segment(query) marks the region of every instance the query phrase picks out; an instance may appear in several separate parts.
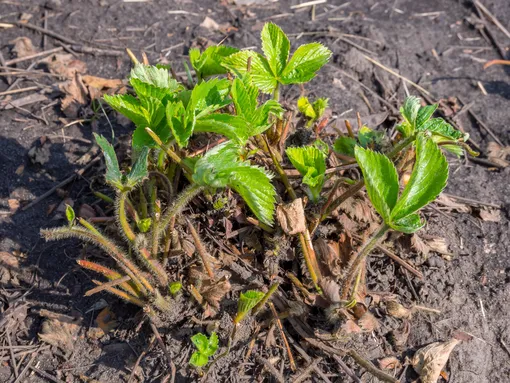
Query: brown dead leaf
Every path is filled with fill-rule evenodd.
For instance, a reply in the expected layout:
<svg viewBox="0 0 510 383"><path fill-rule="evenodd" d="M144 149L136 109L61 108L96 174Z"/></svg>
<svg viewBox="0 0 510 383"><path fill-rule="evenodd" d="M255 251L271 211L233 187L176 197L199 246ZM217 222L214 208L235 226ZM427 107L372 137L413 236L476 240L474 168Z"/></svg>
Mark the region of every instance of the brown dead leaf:
<svg viewBox="0 0 510 383"><path fill-rule="evenodd" d="M59 348L65 352L70 352L74 349L74 345L81 323L81 318L77 318L53 312L43 309L39 313L42 317L46 318L42 325L41 331L38 335L41 340Z"/></svg>
<svg viewBox="0 0 510 383"><path fill-rule="evenodd" d="M0 283L3 284L11 283L15 285L19 285L19 280L18 282L17 276L19 272L19 259L9 252L1 251L0 254Z"/></svg>
<svg viewBox="0 0 510 383"><path fill-rule="evenodd" d="M369 332L373 331L378 328L379 328L379 323L377 319L375 317L370 311L366 311L363 315L358 321L357 323L364 332Z"/></svg>
<svg viewBox="0 0 510 383"><path fill-rule="evenodd" d="M450 211L455 211L459 213L471 213L472 209L469 205L457 202L451 198L442 193L436 198L435 202L450 209Z"/></svg>
<svg viewBox="0 0 510 383"><path fill-rule="evenodd" d="M341 332L345 333L346 334L350 334L361 333L362 331L361 327L357 325L355 321L350 319L348 319L342 324L341 328Z"/></svg>
<svg viewBox="0 0 510 383"><path fill-rule="evenodd" d="M64 54L58 53L48 57L41 61L47 65L48 69L51 73L61 75L69 79L73 79L77 73L86 73L87 69L86 63L82 61L77 59L71 54Z"/></svg>
<svg viewBox="0 0 510 383"><path fill-rule="evenodd" d="M77 118L80 114L80 109L88 103L88 90L83 82L79 73L75 73L73 78L65 82L59 84L59 88L65 95L61 103L61 107L62 111L67 117L72 118Z"/></svg>
<svg viewBox="0 0 510 383"><path fill-rule="evenodd" d="M414 369L420 376L422 383L436 383L441 373L441 371L446 364L451 353L454 348L461 341L457 339L453 338L451 340L444 342L435 342L422 348L416 352L411 361Z"/></svg>
<svg viewBox="0 0 510 383"><path fill-rule="evenodd" d="M203 282L201 287L200 292L203 297L209 304L215 308L219 308L219 303L223 298L231 289L231 285L227 277L225 276L220 279L221 280L215 281L207 280Z"/></svg>
<svg viewBox="0 0 510 383"><path fill-rule="evenodd" d="M400 368L401 364L399 360L395 357L393 356L389 356L391 357L386 357L379 360L378 362L381 369L391 369L391 370Z"/></svg>
<svg viewBox="0 0 510 383"><path fill-rule="evenodd" d="M121 94L126 92L126 87L121 79L108 79L89 75L85 75L81 77L83 82L86 87L87 87L89 95L92 100L101 98L105 93L109 93L113 92L116 94Z"/></svg>
<svg viewBox="0 0 510 383"><path fill-rule="evenodd" d="M20 201L17 199L8 199L8 204L10 212L13 213L17 211L20 206Z"/></svg>
<svg viewBox="0 0 510 383"><path fill-rule="evenodd" d="M506 158L510 155L510 146L502 147L498 144L494 142L489 142L487 147L488 157L489 160L503 167L507 167L510 163Z"/></svg>
<svg viewBox="0 0 510 383"><path fill-rule="evenodd" d="M17 58L21 58L25 57L30 56L38 52L38 50L34 47L32 42L29 38L25 37L19 37L9 42L15 46L11 50L16 54Z"/></svg>
<svg viewBox="0 0 510 383"><path fill-rule="evenodd" d="M389 332L389 340L397 351L401 351L406 348L407 342L410 332L410 325L408 321L404 321L402 328L397 330L393 330Z"/></svg>
<svg viewBox="0 0 510 383"><path fill-rule="evenodd" d="M213 31L219 30L220 26L216 21L211 18L207 16L206 16L202 23L199 26Z"/></svg>
<svg viewBox="0 0 510 383"><path fill-rule="evenodd" d="M413 309L408 309L398 302L394 300L389 300L385 302L386 304L386 310L388 314L389 315L394 317L397 318L409 319L411 317Z"/></svg>
<svg viewBox="0 0 510 383"><path fill-rule="evenodd" d="M485 208L481 208L479 212L480 218L484 221L496 222L500 222L501 220L501 211L498 209L487 208L483 207Z"/></svg>
<svg viewBox="0 0 510 383"><path fill-rule="evenodd" d="M306 229L306 222L302 200L303 199L299 198L287 204L279 205L276 212L277 218L283 231L288 235L293 235L304 232Z"/></svg>
<svg viewBox="0 0 510 383"><path fill-rule="evenodd" d="M340 288L339 284L334 281L330 278L322 278L319 283L320 286L323 292L325 298L331 303L341 303L342 300L340 294Z"/></svg>
<svg viewBox="0 0 510 383"><path fill-rule="evenodd" d="M411 246L419 253L427 257L431 251L436 252L440 254L450 254L448 250L448 245L445 238L434 236L423 235L422 237L415 233L411 238Z"/></svg>
<svg viewBox="0 0 510 383"><path fill-rule="evenodd" d="M95 209L91 206L87 204L82 204L79 209L78 212L78 216L83 218L86 219L86 220L97 216Z"/></svg>

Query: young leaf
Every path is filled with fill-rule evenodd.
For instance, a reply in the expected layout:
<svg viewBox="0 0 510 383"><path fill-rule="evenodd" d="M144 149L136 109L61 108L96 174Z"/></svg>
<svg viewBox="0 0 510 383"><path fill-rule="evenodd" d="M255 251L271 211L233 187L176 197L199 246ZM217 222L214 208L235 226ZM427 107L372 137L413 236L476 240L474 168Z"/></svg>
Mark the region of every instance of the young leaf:
<svg viewBox="0 0 510 383"><path fill-rule="evenodd" d="M329 49L319 43L310 43L299 47L295 52L285 68L281 74L280 79L281 83L286 84L295 84L304 83L314 78L317 72L323 65L327 63L332 53Z"/></svg>
<svg viewBox="0 0 510 383"><path fill-rule="evenodd" d="M431 140L422 135L419 135L416 142L416 161L409 181L391 214L391 221L396 222L414 213L436 198L446 186L448 175L448 165L445 157L438 146Z"/></svg>
<svg viewBox="0 0 510 383"><path fill-rule="evenodd" d="M200 132L209 132L223 135L232 140L244 145L251 135L250 128L247 121L244 118L227 114L211 114L211 115L198 119L196 122L194 130Z"/></svg>
<svg viewBox="0 0 510 383"><path fill-rule="evenodd" d="M169 291L172 296L175 296L182 288L182 283L178 281L177 281L169 284Z"/></svg>
<svg viewBox="0 0 510 383"><path fill-rule="evenodd" d="M157 88L168 89L174 91L178 90L182 86L174 79L173 79L167 69L155 66L141 64L139 63L132 68L130 75L130 80L136 79L141 81L142 83L149 84Z"/></svg>
<svg viewBox="0 0 510 383"><path fill-rule="evenodd" d="M265 294L261 292L254 290L250 290L240 294L238 305L237 315L235 319L234 318L234 323L239 323L252 309L254 307L264 298Z"/></svg>
<svg viewBox="0 0 510 383"><path fill-rule="evenodd" d="M277 84L277 80L273 74L268 62L263 56L255 52L247 50L244 50L226 57L223 61L223 66L235 73L238 73L242 75L246 74L248 70L248 61L251 56L250 73L252 77L253 83L261 92L268 94L273 92Z"/></svg>
<svg viewBox="0 0 510 383"><path fill-rule="evenodd" d="M419 130L423 124L427 122L431 117L437 108L438 107L437 103L432 105L428 105L419 109L418 112L416 119L416 128Z"/></svg>
<svg viewBox="0 0 510 383"><path fill-rule="evenodd" d="M193 354L190 360L190 364L196 367L201 367L207 364L209 357L213 356L216 352L218 348L219 342L216 332L212 332L210 338L207 338L207 336L201 333L195 334L191 339L197 349Z"/></svg>
<svg viewBox="0 0 510 383"><path fill-rule="evenodd" d="M258 89L254 86L251 85L244 82L239 78L235 78L232 83L231 90L231 94L237 115L243 117L247 120L251 119L257 108L258 102L257 100L258 96ZM249 77L248 75L245 77Z"/></svg>
<svg viewBox="0 0 510 383"><path fill-rule="evenodd" d="M272 23L266 23L263 28L261 33L262 49L268 62L274 76L274 77L278 77L286 66L288 59L290 48L290 43L287 37L280 27Z"/></svg>
<svg viewBox="0 0 510 383"><path fill-rule="evenodd" d="M199 352L205 354L208 348L209 340L207 336L201 333L200 333L193 335L191 339L193 343Z"/></svg>
<svg viewBox="0 0 510 383"><path fill-rule="evenodd" d="M354 157L354 149L357 143L356 139L353 138L349 136L340 136L334 143L333 148L335 152L341 154L346 155L350 157Z"/></svg>
<svg viewBox="0 0 510 383"><path fill-rule="evenodd" d="M76 217L74 210L71 206L66 204L66 209L65 213L69 224L72 225L73 225L74 222Z"/></svg>
<svg viewBox="0 0 510 383"><path fill-rule="evenodd" d="M115 152L114 147L102 136L94 133L95 140L102 150L105 158L106 168L106 176L105 174L106 181L116 188L121 189L123 188L122 175Z"/></svg>
<svg viewBox="0 0 510 383"><path fill-rule="evenodd" d="M190 137L191 137L193 130L194 121L188 122L187 119L187 113L182 102L181 101L174 103L168 103L166 107L166 120L169 127L177 143L181 148L186 147Z"/></svg>
<svg viewBox="0 0 510 383"><path fill-rule="evenodd" d="M286 153L292 164L300 173L303 177L303 183L309 186L310 190L310 199L316 203L320 198L320 192L322 189L324 182L326 168L325 157L324 153L316 147L312 146L306 147L292 147L286 149Z"/></svg>
<svg viewBox="0 0 510 383"><path fill-rule="evenodd" d="M455 141L461 139L467 139L465 134L461 131L457 130L452 126L441 118L434 118L427 121L416 130L421 131L428 131L436 135L440 135L447 138Z"/></svg>
<svg viewBox="0 0 510 383"><path fill-rule="evenodd" d="M137 126L148 126L149 122L148 122L142 106L139 100L134 97L130 95L124 94L126 95L116 95L112 96L108 95L104 95L103 98L111 107L120 113L125 116L130 120Z"/></svg>
<svg viewBox="0 0 510 383"><path fill-rule="evenodd" d="M392 163L385 155L357 146L355 148L355 157L362 171L369 197L374 207L386 223L390 223L390 214L397 202L399 188L398 177L396 169Z"/></svg>
<svg viewBox="0 0 510 383"><path fill-rule="evenodd" d="M325 111L328 106L329 99L327 98L319 98L313 103L313 107L316 115L316 119L321 118Z"/></svg>
<svg viewBox="0 0 510 383"><path fill-rule="evenodd" d="M198 351L195 351L192 355L189 362L192 366L197 367L201 367L205 366L208 362L208 357Z"/></svg>
<svg viewBox="0 0 510 383"><path fill-rule="evenodd" d="M420 102L420 98L413 96L411 96L406 98L403 105L400 109L401 114L407 122L414 130L416 127L416 120L421 106Z"/></svg>
<svg viewBox="0 0 510 383"><path fill-rule="evenodd" d="M310 119L315 119L316 117L316 113L313 106L309 101L308 98L303 96L299 98L297 103L298 109L302 114Z"/></svg>
<svg viewBox="0 0 510 383"><path fill-rule="evenodd" d="M221 45L217 46L209 46L202 54L197 48L189 50L189 55L190 61L197 74L201 79L209 76L224 74L226 73L226 69L221 65L224 58L240 51L236 48Z"/></svg>
<svg viewBox="0 0 510 383"><path fill-rule="evenodd" d="M125 185L129 188L133 188L146 177L148 176L147 163L147 159L149 151L149 147L144 147L138 155L138 157L135 162L130 172L127 177Z"/></svg>
<svg viewBox="0 0 510 383"><path fill-rule="evenodd" d="M396 221L393 221L390 225L394 230L409 234L413 233L417 231L422 228L425 224L417 213L413 213L409 215Z"/></svg>

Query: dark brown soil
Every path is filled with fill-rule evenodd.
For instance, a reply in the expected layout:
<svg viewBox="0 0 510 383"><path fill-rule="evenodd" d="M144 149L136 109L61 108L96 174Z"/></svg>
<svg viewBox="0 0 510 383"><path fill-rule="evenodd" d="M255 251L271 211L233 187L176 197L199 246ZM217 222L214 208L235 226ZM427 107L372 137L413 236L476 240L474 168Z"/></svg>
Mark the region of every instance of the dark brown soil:
<svg viewBox="0 0 510 383"><path fill-rule="evenodd" d="M47 28L86 45L105 49L145 51L151 62L167 59L181 72L189 47L207 39L239 47L260 46L258 34L265 21L274 21L290 34L293 45L320 40L334 52L334 58L306 88L308 95L329 97L332 111L340 119L355 118L355 111L365 117L389 109L371 94L340 72L344 70L396 106L406 97L404 82L366 61L361 54L367 54L430 91L434 100L456 97L471 108L505 145L510 144L510 71L499 65L483 70L483 61L499 58L498 51L466 20L475 14L470 1L438 0L419 2L409 0L381 1L369 0L352 2L332 1L316 6L317 20L311 21L310 8L291 10L298 1L258 2L247 8L215 1L156 1L127 3L119 0L48 1L16 0L0 2L0 23L16 22L22 13L32 14L31 24L42 25L45 12L48 17ZM56 192L30 209L9 214L9 198L27 204L82 167L76 162L92 145L70 139L52 138L42 145L50 160L43 165L32 164L27 153L34 146L40 146L40 137L60 135L91 140L93 131L110 134L110 127L102 112L94 122L63 127L58 103L42 111L43 107L60 97L53 91L46 101L0 112L0 251L24 253L17 275L19 287L7 283L0 291L3 312L22 297L29 309L11 340L13 345L35 343L41 326L40 308L83 317L83 327L72 355L62 356L45 348L35 355L32 366L64 381L88 381L80 375L103 382L126 382L138 354L149 347L150 329L133 332L138 322L137 310L108 295L84 297L83 292L92 286L91 275L79 270L75 261L84 250L78 242L43 243L38 230L64 222L49 207L63 201ZM400 327L397 322L383 322L383 326L357 344L359 351L372 362L386 355L411 355L414 350L433 341L447 340L456 329L474 336L454 349L446 368L449 382L510 382L510 222L510 168L496 169L463 160L452 159L447 193L501 206L500 222L484 221L477 216L478 206L471 213L427 211L428 225L422 234L445 237L451 257L433 254L425 261L413 253L400 253L426 275L423 282L396 272L394 265L375 255L367 272L378 283L368 288L399 294L408 300L441 310L441 315L419 314L412 319L410 335L403 354L392 349L387 340L389 330ZM174 327L163 335L177 367L177 381L194 381L186 364L192 349L189 338L195 331L192 323L174 320ZM249 375L262 376L260 364L249 364L239 369L244 352L234 350L211 375L211 381L239 381L252 379ZM89 74L110 78L125 78L131 66L128 57L79 55L87 64ZM107 300L119 323L117 330L96 341L85 335L98 313L91 308L101 299ZM91 171L63 188L77 206L95 201L87 183L102 173ZM155 346L140 365L144 381L158 381L166 375L165 360ZM0 51L6 60L13 58L10 41L20 36L27 36L40 48L42 36L25 28L0 29ZM487 146L494 139L465 112L456 119L486 154ZM483 1L504 26L510 26L510 2L503 0ZM326 357L320 364L332 381L350 381L334 360ZM227 35L198 27L207 14L219 24L230 23L234 28ZM16 381L8 356L0 363L0 382ZM488 27L505 53L510 45L510 38L489 22ZM365 53L336 37L343 33L370 39L347 38L373 53ZM283 91L284 100L294 103L300 91L297 86ZM51 381L46 377L29 370L20 381ZM112 120L116 136L129 133L131 128ZM354 364L350 365L364 381L375 381ZM48 37L45 50L58 46L53 38ZM417 378L409 369L402 382ZM0 92L8 88L3 75L0 79ZM44 113L48 125L32 117ZM27 356L18 368L21 373L31 356ZM170 10L186 10L189 14L168 14ZM22 81L18 87L33 86L33 81ZM42 78L35 81L51 85L51 79ZM409 93L420 95L409 83ZM323 381L315 375L307 381ZM17 66L27 68L31 60ZM14 94L12 100L27 95ZM483 95L479 82L488 93ZM249 341L250 333L241 338Z"/></svg>

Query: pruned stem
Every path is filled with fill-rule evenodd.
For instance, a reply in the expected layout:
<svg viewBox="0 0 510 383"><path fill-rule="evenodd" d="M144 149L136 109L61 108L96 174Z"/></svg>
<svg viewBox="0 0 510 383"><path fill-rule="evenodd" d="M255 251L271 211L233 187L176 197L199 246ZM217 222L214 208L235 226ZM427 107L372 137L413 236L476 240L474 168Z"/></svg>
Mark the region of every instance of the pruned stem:
<svg viewBox="0 0 510 383"><path fill-rule="evenodd" d="M352 261L349 266L343 281L342 286L341 295L342 299L346 299L349 293L351 286L353 278L358 274L359 268L361 264L390 228L387 224L383 223L370 239L364 244Z"/></svg>

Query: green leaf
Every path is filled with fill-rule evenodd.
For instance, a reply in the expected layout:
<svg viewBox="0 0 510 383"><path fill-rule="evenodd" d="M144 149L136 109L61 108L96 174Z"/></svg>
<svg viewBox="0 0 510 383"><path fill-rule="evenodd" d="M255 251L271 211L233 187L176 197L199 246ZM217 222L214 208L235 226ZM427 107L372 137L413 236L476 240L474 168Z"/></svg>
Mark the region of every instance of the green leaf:
<svg viewBox="0 0 510 383"><path fill-rule="evenodd" d="M316 112L313 106L309 101L308 98L303 96L298 99L297 105L300 112L305 116L312 120L316 118L317 117Z"/></svg>
<svg viewBox="0 0 510 383"><path fill-rule="evenodd" d="M278 77L286 66L288 59L290 48L290 41L280 27L272 23L266 23L261 33L262 49L268 62L274 76Z"/></svg>
<svg viewBox="0 0 510 383"><path fill-rule="evenodd" d="M375 148L379 147L382 143L383 139L385 136L384 132L378 131L371 129L366 126L362 126L358 133L358 138L360 145L364 148Z"/></svg>
<svg viewBox="0 0 510 383"><path fill-rule="evenodd" d="M213 114L201 118L196 121L194 130L198 132L208 132L220 134L243 145L247 142L250 135L250 128L247 122L244 118L227 114Z"/></svg>
<svg viewBox="0 0 510 383"><path fill-rule="evenodd" d="M107 182L113 186L119 189L123 189L122 175L113 145L112 145L101 135L94 133L95 140L102 150L105 158L106 168L106 173L105 177Z"/></svg>
<svg viewBox="0 0 510 383"><path fill-rule="evenodd" d="M148 83L143 83L145 82L135 78L130 79L130 83L139 98L142 99L146 97L151 97L166 102L165 100L169 99L172 95L179 91L183 90L182 86L175 81L176 87L172 88L160 88Z"/></svg>
<svg viewBox="0 0 510 383"><path fill-rule="evenodd" d="M140 80L143 83L149 84L155 87L163 89L178 90L181 86L176 80L171 77L171 75L167 69L155 66L140 64L142 63L137 63L132 69L130 75L130 81L134 79Z"/></svg>
<svg viewBox="0 0 510 383"><path fill-rule="evenodd" d="M125 185L129 188L133 188L146 177L148 176L147 163L147 159L149 151L149 147L144 147L138 155L138 157L135 162L130 172L127 177Z"/></svg>
<svg viewBox="0 0 510 383"><path fill-rule="evenodd" d="M190 62L197 73L199 77L203 78L214 75L224 74L228 71L222 65L223 59L239 51L237 48L221 45L219 46L210 46L202 53L196 48L190 50L189 53Z"/></svg>
<svg viewBox="0 0 510 383"><path fill-rule="evenodd" d="M336 153L346 155L354 158L354 149L357 144L357 143L356 139L352 138L349 136L340 136L334 143L333 148Z"/></svg>
<svg viewBox="0 0 510 383"><path fill-rule="evenodd" d="M247 73L248 60L251 56L251 67L250 72L253 83L258 89L264 93L269 94L273 92L277 84L277 79L273 74L267 60L261 55L253 51L244 50L226 57L223 61L223 66L235 73L242 75Z"/></svg>
<svg viewBox="0 0 510 383"><path fill-rule="evenodd" d="M261 168L252 165L246 161L240 161L240 148L235 142L227 141L227 142L217 146L208 152L196 164L193 179L197 184L216 188L229 187L235 190L243 199L259 220L269 225L273 224L273 217L276 191L271 183L271 177Z"/></svg>
<svg viewBox="0 0 510 383"><path fill-rule="evenodd" d="M447 160L438 146L431 140L422 135L418 135L416 142L416 161L410 179L392 212L391 217L391 222L396 222L414 213L435 199L446 186L448 175L448 167Z"/></svg>
<svg viewBox="0 0 510 383"><path fill-rule="evenodd" d="M145 219L140 219L140 220L136 222L138 230L139 230L143 233L144 233L148 232L152 224L152 219L150 218L143 218Z"/></svg>
<svg viewBox="0 0 510 383"><path fill-rule="evenodd" d="M254 136L263 132L272 124L269 120L271 115L281 119L283 115L284 111L280 103L275 100L270 99L264 103L261 107L257 108L251 120L251 125L253 129L250 136Z"/></svg>
<svg viewBox="0 0 510 383"><path fill-rule="evenodd" d="M252 118L257 108L258 102L257 100L258 96L258 89L254 86L245 83L239 78L235 78L232 83L231 92L232 99L234 104L237 115L243 117L248 120Z"/></svg>
<svg viewBox="0 0 510 383"><path fill-rule="evenodd" d="M300 173L303 177L302 182L310 187L310 197L313 202L318 202L324 182L326 168L325 155L321 150L313 146L309 146L307 147L291 147L286 149L286 153L292 164Z"/></svg>
<svg viewBox="0 0 510 383"><path fill-rule="evenodd" d="M205 352L204 352L206 356L211 356L215 354L218 348L219 344L219 340L216 332L212 332L209 339L208 344L208 346Z"/></svg>
<svg viewBox="0 0 510 383"><path fill-rule="evenodd" d="M453 128L453 126L448 123L441 118L434 118L429 120L418 128L419 131L428 131L436 135L440 135L449 139L454 140L465 139L465 134L462 132Z"/></svg>
<svg viewBox="0 0 510 383"><path fill-rule="evenodd" d="M426 224L421 219L418 213L414 213L391 223L390 226L392 229L408 234L414 233L420 229Z"/></svg>
<svg viewBox="0 0 510 383"><path fill-rule="evenodd" d="M395 167L388 157L380 153L375 152L356 145L355 150L355 157L362 171L369 197L374 207L386 223L390 223L390 215L397 202L399 187L397 171Z"/></svg>
<svg viewBox="0 0 510 383"><path fill-rule="evenodd" d="M202 82L194 87L191 93L189 102L186 107L189 121L192 114L198 118L202 116L209 114L229 104L231 100L226 100L229 91L230 85L229 81L226 79L221 79L216 78Z"/></svg>
<svg viewBox="0 0 510 383"><path fill-rule="evenodd" d="M280 79L281 83L286 84L295 84L304 83L314 78L317 72L323 65L327 63L331 55L331 51L320 43L310 43L299 47L295 52L285 68L281 74Z"/></svg>
<svg viewBox="0 0 510 383"><path fill-rule="evenodd" d="M66 204L66 209L65 213L69 224L72 225L73 225L74 222L76 217L74 210L70 205Z"/></svg>
<svg viewBox="0 0 510 383"><path fill-rule="evenodd" d="M190 359L190 364L195 367L201 367L205 366L208 362L208 357L198 351L195 351L192 355Z"/></svg>
<svg viewBox="0 0 510 383"><path fill-rule="evenodd" d="M313 104L313 108L315 112L316 116L316 119L321 118L325 111L328 106L329 99L327 98L318 98Z"/></svg>
<svg viewBox="0 0 510 383"><path fill-rule="evenodd" d="M437 103L432 105L428 105L419 109L416 119L416 128L419 130L421 126L429 120L437 108L438 107Z"/></svg>
<svg viewBox="0 0 510 383"><path fill-rule="evenodd" d="M182 284L180 281L176 281L169 284L169 291L172 296L175 296L182 288Z"/></svg>
<svg viewBox="0 0 510 383"><path fill-rule="evenodd" d="M238 305L238 314L246 314L261 301L265 297L265 293L259 291L253 290L249 290L240 294Z"/></svg>
<svg viewBox="0 0 510 383"><path fill-rule="evenodd" d="M403 106L399 109L401 114L408 123L414 130L416 127L416 121L419 111L421 107L421 102L420 98L414 96L410 96L405 99Z"/></svg>
<svg viewBox="0 0 510 383"><path fill-rule="evenodd" d="M209 342L209 340L207 336L201 333L197 333L191 337L191 339L193 343L199 352L203 353L207 350Z"/></svg>
<svg viewBox="0 0 510 383"><path fill-rule="evenodd" d="M182 102L180 101L176 103L168 103L166 107L166 120L169 127L178 145L182 148L186 147L189 140L192 134L194 126L194 122L193 120L189 122L187 119L187 113Z"/></svg>
<svg viewBox="0 0 510 383"><path fill-rule="evenodd" d="M145 125L148 126L148 122L144 113L143 108L139 100L132 96L127 94L125 95L116 95L112 96L108 95L104 95L103 98L111 107L128 118L130 120L137 126L141 126Z"/></svg>

